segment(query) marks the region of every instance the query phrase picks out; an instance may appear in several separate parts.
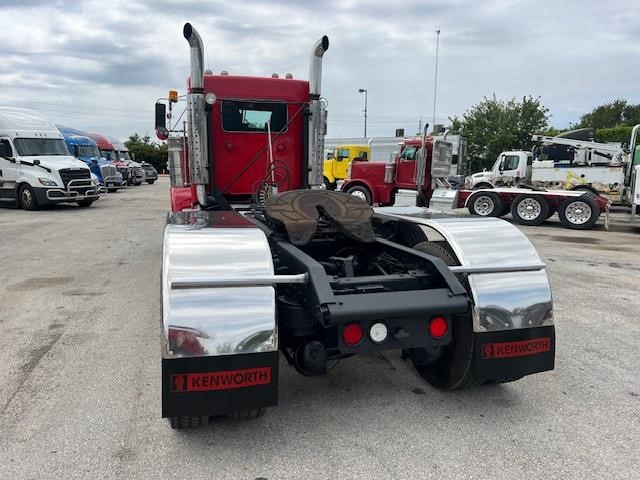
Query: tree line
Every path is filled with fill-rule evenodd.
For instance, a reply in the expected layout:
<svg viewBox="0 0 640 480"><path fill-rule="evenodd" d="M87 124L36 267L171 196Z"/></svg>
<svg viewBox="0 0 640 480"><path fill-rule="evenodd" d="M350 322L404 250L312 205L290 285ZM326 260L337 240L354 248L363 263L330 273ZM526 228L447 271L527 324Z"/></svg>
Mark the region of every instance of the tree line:
<svg viewBox="0 0 640 480"><path fill-rule="evenodd" d="M634 105L622 99L600 105L589 112L582 115L579 122L564 130L549 127L549 110L542 103L539 97L526 96L519 100L514 98L506 100L498 99L494 94L491 98L484 97L482 101L470 108L461 117L455 116L450 118L452 131L464 134L468 141L469 173L479 171L483 168L490 168L497 157L502 151L515 149L530 150L533 144L529 137L534 133L555 136L568 131L581 128L596 128L596 142L628 142L633 126L640 123L640 104Z"/></svg>
<svg viewBox="0 0 640 480"><path fill-rule="evenodd" d="M168 156L167 151L167 146L165 142L160 143L152 142L150 136L146 135L141 137L139 134L135 133L128 138L128 140L124 142L126 147L135 154L135 160L138 162L147 162L153 165L159 173L166 171L167 160Z"/></svg>

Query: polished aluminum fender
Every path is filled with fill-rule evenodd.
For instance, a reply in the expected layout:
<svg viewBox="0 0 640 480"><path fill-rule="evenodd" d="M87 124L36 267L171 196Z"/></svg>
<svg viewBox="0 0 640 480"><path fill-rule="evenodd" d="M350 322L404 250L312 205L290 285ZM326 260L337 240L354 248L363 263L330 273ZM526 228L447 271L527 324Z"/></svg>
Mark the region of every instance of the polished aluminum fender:
<svg viewBox="0 0 640 480"><path fill-rule="evenodd" d="M170 213L164 232L161 285L162 301L162 358L203 357L278 351L274 270L270 248L264 232L237 212L229 211L215 212L198 211Z"/></svg>
<svg viewBox="0 0 640 480"><path fill-rule="evenodd" d="M458 216L417 207L383 207L374 209L375 215L419 224L429 240L445 240L458 258L460 266L450 267L453 272L466 274L473 303L473 332L486 332L529 328L553 325L553 301L545 265L529 240L517 227L503 220L491 217Z"/></svg>

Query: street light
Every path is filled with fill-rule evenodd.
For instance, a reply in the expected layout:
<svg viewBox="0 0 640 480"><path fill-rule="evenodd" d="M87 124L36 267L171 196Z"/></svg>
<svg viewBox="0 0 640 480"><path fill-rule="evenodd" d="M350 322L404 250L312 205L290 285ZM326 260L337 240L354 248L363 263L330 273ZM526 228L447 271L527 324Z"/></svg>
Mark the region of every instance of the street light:
<svg viewBox="0 0 640 480"><path fill-rule="evenodd" d="M365 94L364 115L364 138L368 137L367 136L367 101L368 91L365 89L360 88L358 91Z"/></svg>

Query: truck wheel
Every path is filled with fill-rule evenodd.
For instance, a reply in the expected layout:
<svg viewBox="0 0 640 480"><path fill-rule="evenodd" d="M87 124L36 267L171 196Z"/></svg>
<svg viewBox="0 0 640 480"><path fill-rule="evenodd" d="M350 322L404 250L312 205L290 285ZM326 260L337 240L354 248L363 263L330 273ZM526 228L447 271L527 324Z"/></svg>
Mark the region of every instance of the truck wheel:
<svg viewBox="0 0 640 480"><path fill-rule="evenodd" d="M147 183L151 185L152 184L156 181L154 180L147 180Z"/></svg>
<svg viewBox="0 0 640 480"><path fill-rule="evenodd" d="M505 207L502 200L498 194L491 192L480 192L472 195L472 196L468 201L468 209L471 214L486 217L500 217Z"/></svg>
<svg viewBox="0 0 640 480"><path fill-rule="evenodd" d="M113 193L117 191L119 189L117 188L109 188L107 189L109 193Z"/></svg>
<svg viewBox="0 0 640 480"><path fill-rule="evenodd" d="M32 188L28 184L24 184L20 187L18 196L19 200L19 204L23 209L33 211L38 210L39 206L36 198Z"/></svg>
<svg viewBox="0 0 640 480"><path fill-rule="evenodd" d="M590 229L596 224L601 212L593 194L586 193L579 197L572 197L568 198L561 203L558 209L558 214L562 225L567 228L583 230Z"/></svg>
<svg viewBox="0 0 640 480"><path fill-rule="evenodd" d="M266 408L260 408L258 409L244 410L235 412L228 414L228 419L231 421L241 421L253 419L262 417L266 412Z"/></svg>
<svg viewBox="0 0 640 480"><path fill-rule="evenodd" d="M425 357L419 349L407 352L408 356L421 377L434 387L444 390L451 390L468 387L479 383L474 380L472 364L473 358L473 340L472 321L469 314L454 316L452 320L452 342L444 348L444 352L435 362L426 365L421 363L420 359ZM423 242L413 246L415 250L438 257L450 266L459 265L459 261L447 250L434 242ZM468 288L465 279L462 284ZM425 352L427 359L430 352Z"/></svg>
<svg viewBox="0 0 640 480"><path fill-rule="evenodd" d="M370 192L367 187L356 185L349 188L346 192L347 193L361 199L361 200L365 201L368 205L372 205L372 196Z"/></svg>
<svg viewBox="0 0 640 480"><path fill-rule="evenodd" d="M548 219L553 216L556 212L556 207L553 207L549 206L549 211L548 211L546 219Z"/></svg>
<svg viewBox="0 0 640 480"><path fill-rule="evenodd" d="M81 200L83 201L78 201L77 204L81 207L87 207L91 206L94 201L95 200Z"/></svg>
<svg viewBox="0 0 640 480"><path fill-rule="evenodd" d="M511 213L515 222L522 225L535 226L542 224L546 219L549 211L549 207L545 198L539 195L521 194L516 197L512 203L511 208Z"/></svg>
<svg viewBox="0 0 640 480"><path fill-rule="evenodd" d="M209 416L200 416L196 417L170 417L170 423L172 429L183 429L194 428L204 426L208 424L209 420Z"/></svg>
<svg viewBox="0 0 640 480"><path fill-rule="evenodd" d="M335 190L335 187L336 185L330 182L327 177L323 177L323 184L325 189L328 190Z"/></svg>

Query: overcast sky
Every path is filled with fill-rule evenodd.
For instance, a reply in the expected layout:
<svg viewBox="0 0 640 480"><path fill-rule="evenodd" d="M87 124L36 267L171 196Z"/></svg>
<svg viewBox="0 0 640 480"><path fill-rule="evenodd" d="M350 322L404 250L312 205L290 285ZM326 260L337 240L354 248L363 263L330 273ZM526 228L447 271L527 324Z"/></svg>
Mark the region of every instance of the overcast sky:
<svg viewBox="0 0 640 480"><path fill-rule="evenodd" d="M293 73L295 78L307 78L310 47L323 33L329 36L331 46L324 59L323 93L329 103L329 137L362 135L364 95L357 92L360 87L368 90L368 135L389 136L399 127L415 134L419 117L432 124L436 34L436 26L441 28L436 123L446 123L449 116L458 115L494 92L498 98L539 96L551 112L551 125L564 128L597 105L620 97L640 104L640 28L636 1L603 0L476 0L368 1L328 1L285 0L221 2L205 0L128 0L124 1L0 0L0 105L21 106L36 109L55 122L126 139L133 132L153 134L153 106L157 97L165 97L169 88L183 92L188 71L188 46L182 35L182 25L188 20L198 29L206 46L205 65L215 71L227 70L232 74L263 75Z"/></svg>

